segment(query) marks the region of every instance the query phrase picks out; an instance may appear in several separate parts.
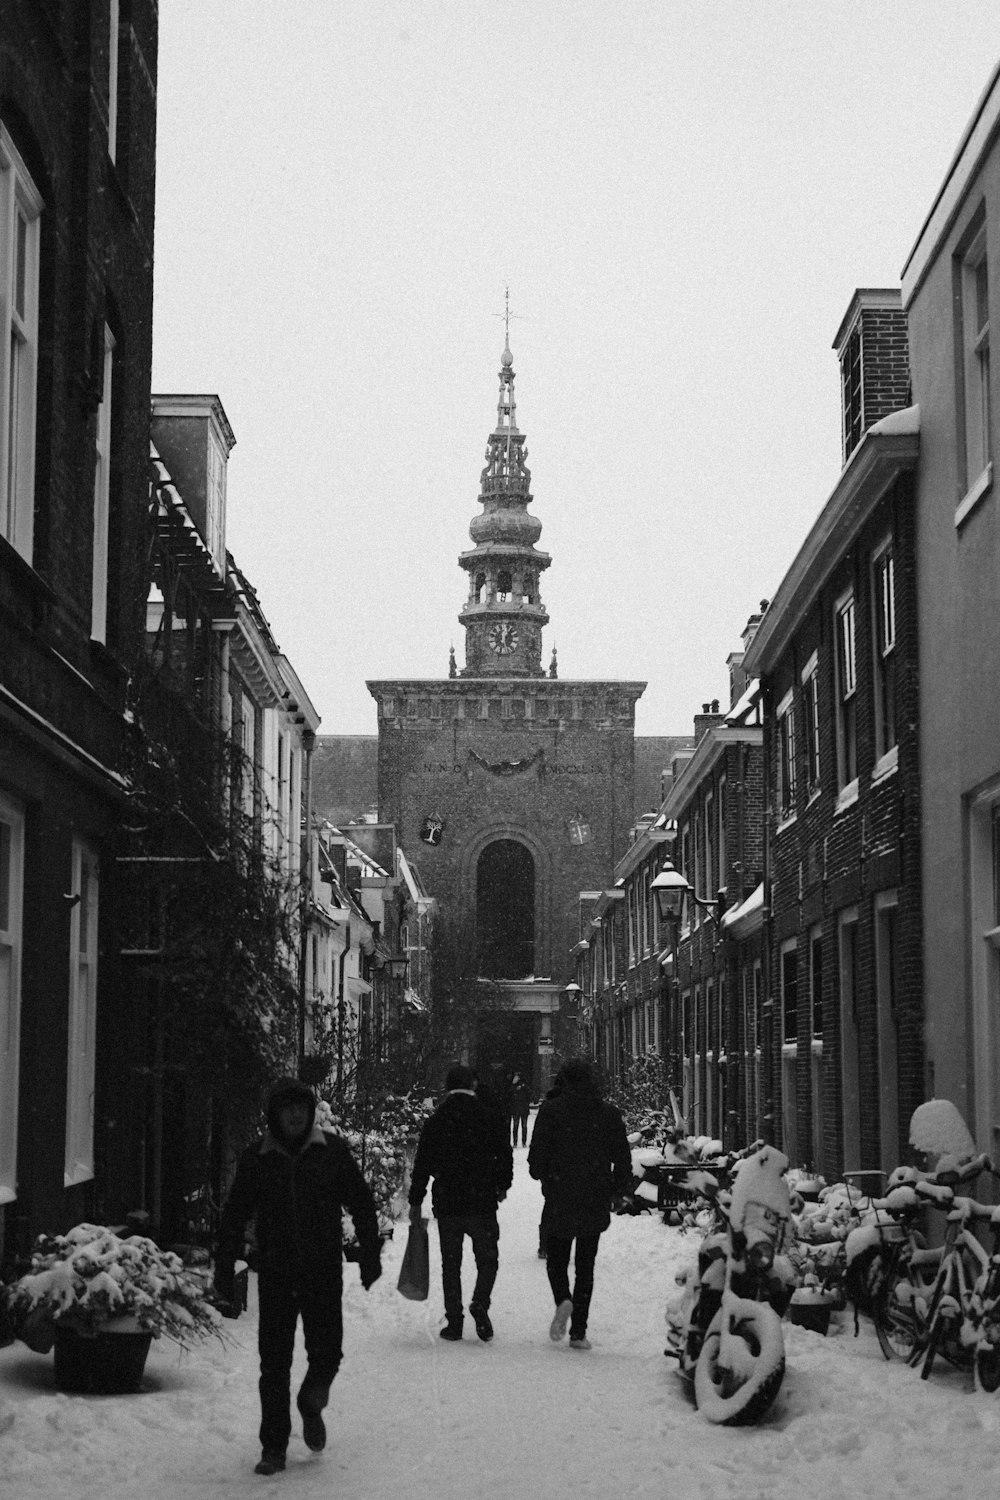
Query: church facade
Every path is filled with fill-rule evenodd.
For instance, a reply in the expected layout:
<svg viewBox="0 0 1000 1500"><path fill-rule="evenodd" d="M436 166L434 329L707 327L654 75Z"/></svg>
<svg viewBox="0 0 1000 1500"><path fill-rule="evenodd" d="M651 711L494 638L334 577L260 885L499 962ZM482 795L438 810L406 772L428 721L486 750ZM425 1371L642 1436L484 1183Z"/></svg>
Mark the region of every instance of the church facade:
<svg viewBox="0 0 1000 1500"><path fill-rule="evenodd" d="M489 438L479 498L482 509L469 526L473 546L458 558L468 582L459 620L465 630L465 663L460 671L453 653L448 678L378 680L366 684L378 705L378 816L395 824L401 847L417 852L423 885L437 900L442 919L465 938L476 973L502 987L507 1022L489 1045L481 1034L477 1062L482 1077L495 1069L530 1071L537 1092L547 1084L551 1056L573 1050L577 1021L563 991L572 976L569 952L580 936L580 892L600 889L627 847L634 816L635 706L645 682L558 679L554 652L547 670L542 666L543 628L548 622L540 585L551 558L536 547L542 525L527 509L532 500L524 436L517 428L513 365L508 340L502 355L497 423Z"/></svg>

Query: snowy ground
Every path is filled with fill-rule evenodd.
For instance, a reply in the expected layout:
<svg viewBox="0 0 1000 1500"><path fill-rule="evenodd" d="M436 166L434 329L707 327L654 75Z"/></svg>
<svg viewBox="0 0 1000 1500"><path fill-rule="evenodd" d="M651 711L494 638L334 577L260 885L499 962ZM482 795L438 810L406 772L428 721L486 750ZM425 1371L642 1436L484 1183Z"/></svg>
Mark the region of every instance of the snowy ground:
<svg viewBox="0 0 1000 1500"><path fill-rule="evenodd" d="M681 1500L800 1500L804 1492L835 1500L871 1495L929 1500L958 1492L972 1500L995 1494L1000 1453L1000 1398L975 1395L968 1376L943 1368L926 1383L905 1366L885 1364L869 1324L855 1340L850 1321L828 1339L787 1325L788 1370L783 1388L766 1421L758 1429L714 1429L692 1409L664 1349L663 1304L674 1289L674 1272L691 1258L694 1240L648 1216L616 1219L601 1242L591 1320L592 1352L579 1353L549 1342L550 1296L543 1263L536 1258L539 1194L518 1148L513 1191L501 1209L501 1268L492 1311L497 1337L488 1347L477 1340L467 1319L464 1343L448 1345L437 1338L442 1312L435 1236L432 1229L432 1292L428 1304L407 1303L394 1289L405 1231L386 1248L384 1277L367 1296L347 1267L345 1359L328 1412L329 1445L324 1455L310 1456L295 1428L284 1475L258 1479L255 1319L252 1311L225 1325L233 1341L182 1354L165 1341L152 1347L142 1393L124 1397L71 1397L54 1391L51 1357L36 1356L19 1343L0 1351L0 1494L7 1500L183 1500L281 1490L288 1497L417 1500L535 1495L554 1500L673 1496Z"/></svg>

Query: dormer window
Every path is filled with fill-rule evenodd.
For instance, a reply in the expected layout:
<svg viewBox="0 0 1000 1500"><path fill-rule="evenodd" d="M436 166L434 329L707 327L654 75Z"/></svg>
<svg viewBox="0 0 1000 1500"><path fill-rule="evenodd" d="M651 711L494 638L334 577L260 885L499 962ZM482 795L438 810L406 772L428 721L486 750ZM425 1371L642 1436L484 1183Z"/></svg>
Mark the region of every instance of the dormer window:
<svg viewBox="0 0 1000 1500"><path fill-rule="evenodd" d="M227 456L214 434L210 434L208 444L207 508L207 534L206 541L212 556L221 570L225 562Z"/></svg>

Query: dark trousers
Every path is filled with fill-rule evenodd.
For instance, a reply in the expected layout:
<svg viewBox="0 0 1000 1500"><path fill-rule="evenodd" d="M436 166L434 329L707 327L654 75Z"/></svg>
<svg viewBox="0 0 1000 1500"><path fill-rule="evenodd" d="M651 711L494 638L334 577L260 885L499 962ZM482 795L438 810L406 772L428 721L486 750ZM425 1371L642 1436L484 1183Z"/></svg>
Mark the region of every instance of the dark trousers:
<svg viewBox="0 0 1000 1500"><path fill-rule="evenodd" d="M512 1146L516 1146L519 1126L521 1134L521 1144L525 1145L527 1141L528 1120L530 1111L530 1107L522 1111L514 1111L511 1118L512 1126Z"/></svg>
<svg viewBox="0 0 1000 1500"><path fill-rule="evenodd" d="M547 1235L547 1273L556 1304L568 1299L572 1301L573 1307L570 1323L570 1337L583 1337L586 1332L594 1279L594 1269L600 1234L575 1235L574 1285L571 1293L568 1272L573 1237L566 1238L549 1231Z"/></svg>
<svg viewBox="0 0 1000 1500"><path fill-rule="evenodd" d="M442 1277L446 1318L451 1323L461 1323L463 1316L461 1273L464 1236L469 1235L477 1268L477 1277L471 1302L488 1309L498 1270L499 1258L498 1254L499 1226L495 1214L447 1216L438 1218L442 1265Z"/></svg>
<svg viewBox="0 0 1000 1500"><path fill-rule="evenodd" d="M301 1317L308 1365L297 1399L300 1410L322 1412L342 1359L342 1280L337 1276L320 1287L298 1288L288 1280L259 1278L259 1317L258 1340L260 1360L259 1388L261 1407L260 1441L263 1449L285 1452L291 1431L290 1380L297 1321Z"/></svg>

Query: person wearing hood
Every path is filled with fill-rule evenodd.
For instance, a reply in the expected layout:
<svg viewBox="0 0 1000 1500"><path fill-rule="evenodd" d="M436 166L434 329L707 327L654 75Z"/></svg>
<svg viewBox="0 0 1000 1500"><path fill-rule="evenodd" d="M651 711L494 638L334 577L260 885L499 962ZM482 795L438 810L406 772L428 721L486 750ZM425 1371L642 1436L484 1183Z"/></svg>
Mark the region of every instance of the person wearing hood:
<svg viewBox="0 0 1000 1500"><path fill-rule="evenodd" d="M613 1201L628 1194L632 1182L631 1156L621 1112L599 1096L590 1063L573 1059L560 1070L560 1092L543 1100L536 1117L528 1155L529 1175L541 1182L545 1200L545 1227L548 1277L557 1308L548 1331L554 1342L563 1339L569 1325L571 1348L588 1351L587 1327L594 1280L594 1269L600 1236L609 1226ZM569 1287L569 1260L575 1240L574 1287Z"/></svg>
<svg viewBox="0 0 1000 1500"><path fill-rule="evenodd" d="M247 1223L254 1219L257 1253L262 1457L255 1472L272 1475L284 1469L291 1430L290 1381L297 1321L301 1318L308 1366L296 1398L306 1446L315 1453L325 1448L326 1434L322 1413L342 1358L342 1207L350 1213L360 1247L359 1270L366 1291L381 1275L381 1246L374 1198L345 1140L315 1125L315 1098L310 1088L295 1078L283 1078L272 1087L267 1100L267 1133L242 1153L222 1215L215 1262L215 1289L220 1301L232 1303L236 1257L242 1252Z"/></svg>
<svg viewBox="0 0 1000 1500"><path fill-rule="evenodd" d="M424 1124L416 1151L409 1192L410 1222L418 1222L429 1180L433 1177L432 1204L439 1230L446 1323L439 1336L454 1342L463 1337L463 1310L461 1272L464 1237L469 1236L478 1270L470 1311L479 1338L486 1343L494 1336L489 1310L499 1262L497 1209L513 1179L513 1154L508 1141L506 1122L477 1098L473 1071L464 1065L454 1065L446 1076L446 1095L435 1113Z"/></svg>

